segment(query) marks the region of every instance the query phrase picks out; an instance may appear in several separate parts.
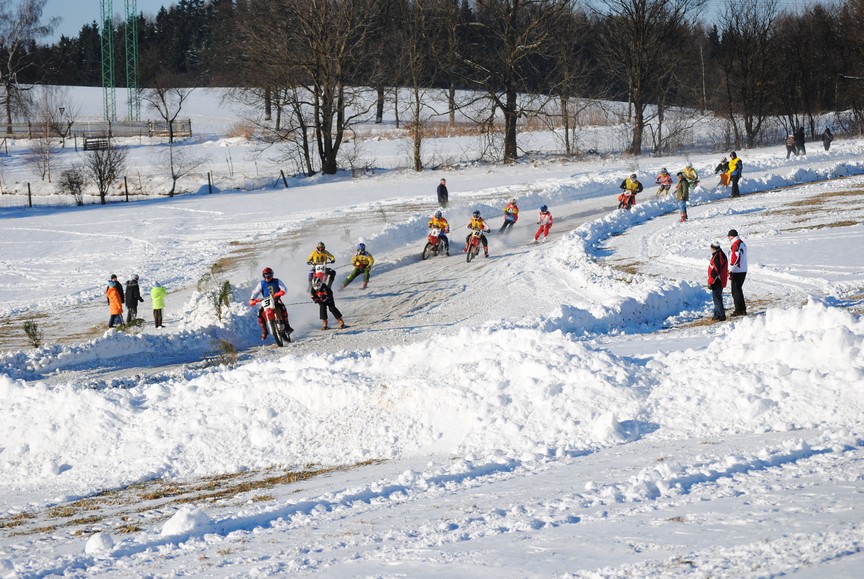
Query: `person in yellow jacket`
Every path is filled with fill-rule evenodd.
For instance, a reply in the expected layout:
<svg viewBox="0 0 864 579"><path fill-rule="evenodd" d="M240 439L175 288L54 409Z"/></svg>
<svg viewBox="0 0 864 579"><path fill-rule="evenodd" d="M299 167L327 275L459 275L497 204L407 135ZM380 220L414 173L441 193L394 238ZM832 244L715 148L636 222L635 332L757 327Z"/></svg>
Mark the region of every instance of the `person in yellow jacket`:
<svg viewBox="0 0 864 579"><path fill-rule="evenodd" d="M167 291L158 281L153 283L153 286L150 291L150 295L152 303L155 328L159 328L163 327L163 321L162 311L164 308L165 298Z"/></svg>
<svg viewBox="0 0 864 579"><path fill-rule="evenodd" d="M312 279L315 272L315 266L329 264L335 262L335 257L331 253L327 251L324 242L318 242L316 249L311 252L307 258L307 265L311 265L312 269L308 275L309 287L311 291ZM336 273L334 269L325 266L325 273L328 278L327 285L331 287L335 279Z"/></svg>
<svg viewBox="0 0 864 579"><path fill-rule="evenodd" d="M697 171L693 166L691 162L688 162L682 172L685 178L688 182L690 190L694 189L699 183L699 176Z"/></svg>
<svg viewBox="0 0 864 579"><path fill-rule="evenodd" d="M366 290L370 278L372 265L374 264L374 257L366 251L366 247L364 243L360 243L355 254L352 259L353 271L347 277L342 284L343 289L353 281L358 275L363 274L363 283L362 288Z"/></svg>
<svg viewBox="0 0 864 579"><path fill-rule="evenodd" d="M740 196L740 192L738 184L742 174L743 167L743 163L740 158L737 157L736 152L732 151L730 154L728 176L729 174L729 180L732 186L731 197L736 197Z"/></svg>
<svg viewBox="0 0 864 579"><path fill-rule="evenodd" d="M429 229L435 228L439 230L439 239L445 243L445 255L449 257L449 239L447 235L450 231L449 223L440 210L438 210L429 221L427 225Z"/></svg>
<svg viewBox="0 0 864 579"><path fill-rule="evenodd" d="M504 209L504 221L498 232L499 234L509 232L518 219L519 208L518 207L515 198L511 198Z"/></svg>
<svg viewBox="0 0 864 579"><path fill-rule="evenodd" d="M115 327L115 323L119 327L123 328L123 299L121 298L119 282L112 279L108 284L106 291L106 295L109 306L109 320L108 327L111 328Z"/></svg>

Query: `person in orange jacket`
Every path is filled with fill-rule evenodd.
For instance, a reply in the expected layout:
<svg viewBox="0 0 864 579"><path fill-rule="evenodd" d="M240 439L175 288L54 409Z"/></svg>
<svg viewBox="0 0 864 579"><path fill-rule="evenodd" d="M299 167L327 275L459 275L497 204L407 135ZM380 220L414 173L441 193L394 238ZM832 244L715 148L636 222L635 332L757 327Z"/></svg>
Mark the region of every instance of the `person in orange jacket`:
<svg viewBox="0 0 864 579"><path fill-rule="evenodd" d="M447 236L450 232L449 224L447 220L443 215L442 211L438 210L429 221L427 225L429 229L435 228L439 230L439 239L443 241L445 245L445 255L449 257L449 239Z"/></svg>
<svg viewBox="0 0 864 579"><path fill-rule="evenodd" d="M489 257L488 246L488 242L486 237L483 233L491 231L483 218L482 218L479 210L475 210L472 214L472 217L467 226L472 232L466 237L466 241L463 253L468 251L469 245L473 232L473 231L477 230L481 232L480 239L484 249L484 254L487 259Z"/></svg>
<svg viewBox="0 0 864 579"><path fill-rule="evenodd" d="M106 290L106 294L109 306L109 312L110 314L108 328L118 327L123 327L123 299L121 298L119 282L113 279L108 282L108 286Z"/></svg>

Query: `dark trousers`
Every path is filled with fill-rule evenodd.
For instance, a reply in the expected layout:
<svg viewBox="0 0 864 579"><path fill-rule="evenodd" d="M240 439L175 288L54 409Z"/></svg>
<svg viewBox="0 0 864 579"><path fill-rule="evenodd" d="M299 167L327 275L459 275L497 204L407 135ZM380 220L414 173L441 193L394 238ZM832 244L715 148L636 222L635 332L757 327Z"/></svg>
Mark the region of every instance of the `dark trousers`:
<svg viewBox="0 0 864 579"><path fill-rule="evenodd" d="M722 284L718 281L711 285L712 298L714 306L713 318L716 320L723 321L726 319L725 309L722 296L723 288Z"/></svg>
<svg viewBox="0 0 864 579"><path fill-rule="evenodd" d="M162 327L163 325L162 309L154 309L153 312L154 319L154 323L155 327Z"/></svg>
<svg viewBox="0 0 864 579"><path fill-rule="evenodd" d="M510 220L505 220L500 229L499 230L499 234L504 233L506 229L508 233L512 228L515 222Z"/></svg>
<svg viewBox="0 0 864 579"><path fill-rule="evenodd" d="M738 183L740 179L740 175L732 175L730 178L732 190L731 197L736 197L740 196L740 192L739 188Z"/></svg>
<svg viewBox="0 0 864 579"><path fill-rule="evenodd" d="M788 145L786 146L787 154L787 159L791 158L789 157L794 153L797 157L797 152L794 146L790 146Z"/></svg>
<svg viewBox="0 0 864 579"><path fill-rule="evenodd" d="M108 326L110 328L117 326L121 327L124 325L123 321L123 317L122 313L118 314L110 314Z"/></svg>
<svg viewBox="0 0 864 579"><path fill-rule="evenodd" d="M331 299L319 304L319 317L322 321L326 321L328 318L327 312L328 308L336 320L342 319L342 315L338 308L335 305L335 301Z"/></svg>
<svg viewBox="0 0 864 579"><path fill-rule="evenodd" d="M137 318L137 304L133 306L127 306L127 311L126 324L130 323Z"/></svg>
<svg viewBox="0 0 864 579"><path fill-rule="evenodd" d="M741 315L746 315L746 306L742 288L744 282L746 277L746 272L735 272L730 273L731 287L731 291L734 303L734 314Z"/></svg>

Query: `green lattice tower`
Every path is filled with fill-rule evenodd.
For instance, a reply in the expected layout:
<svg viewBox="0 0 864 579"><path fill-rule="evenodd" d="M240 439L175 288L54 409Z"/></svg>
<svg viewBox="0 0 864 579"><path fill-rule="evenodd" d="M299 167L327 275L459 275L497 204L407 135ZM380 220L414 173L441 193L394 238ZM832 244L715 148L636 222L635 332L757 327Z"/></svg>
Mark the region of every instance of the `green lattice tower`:
<svg viewBox="0 0 864 579"><path fill-rule="evenodd" d="M102 24L101 37L101 70L103 94L104 114L105 121L116 121L116 92L114 76L113 38L114 34L113 21L113 0L100 0L100 15Z"/></svg>
<svg viewBox="0 0 864 579"><path fill-rule="evenodd" d="M137 0L125 0L125 12L126 24L125 31L126 79L128 110L128 121L139 121L141 101L138 83L138 40L137 17Z"/></svg>

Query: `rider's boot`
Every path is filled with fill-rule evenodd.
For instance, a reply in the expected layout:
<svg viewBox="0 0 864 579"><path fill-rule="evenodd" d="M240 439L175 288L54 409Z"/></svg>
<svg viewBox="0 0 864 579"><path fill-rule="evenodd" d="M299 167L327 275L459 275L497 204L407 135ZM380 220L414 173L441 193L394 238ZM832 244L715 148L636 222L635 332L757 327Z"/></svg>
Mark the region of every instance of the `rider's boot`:
<svg viewBox="0 0 864 579"><path fill-rule="evenodd" d="M322 330L327 330L328 328L328 321L326 320L322 320Z"/></svg>
<svg viewBox="0 0 864 579"><path fill-rule="evenodd" d="M337 320L339 329L341 329L345 327L345 323L344 322L341 318Z"/></svg>
<svg viewBox="0 0 864 579"><path fill-rule="evenodd" d="M368 282L366 281L364 281L362 287L362 289L366 289L368 285Z"/></svg>

